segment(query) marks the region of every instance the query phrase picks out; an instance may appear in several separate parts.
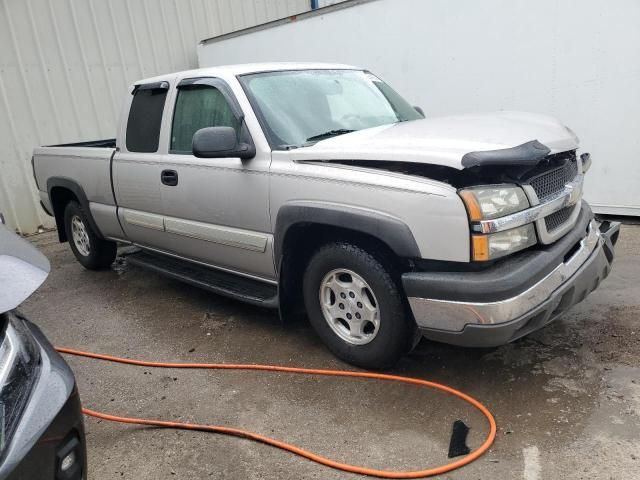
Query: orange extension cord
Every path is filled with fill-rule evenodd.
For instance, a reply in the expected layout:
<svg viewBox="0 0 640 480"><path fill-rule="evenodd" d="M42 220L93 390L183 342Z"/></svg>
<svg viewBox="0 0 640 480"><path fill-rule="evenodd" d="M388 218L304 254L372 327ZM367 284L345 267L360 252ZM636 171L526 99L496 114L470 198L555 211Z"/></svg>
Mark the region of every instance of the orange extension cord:
<svg viewBox="0 0 640 480"><path fill-rule="evenodd" d="M382 478L404 479L421 478L442 474L464 466L477 459L487 451L495 440L496 432L496 421L487 408L478 401L466 394L448 386L415 378L377 373L303 368L268 365L203 363L177 363L142 361L64 348L56 348L60 353L126 364L153 368L251 370L300 374L358 378L391 381L432 388L449 393L467 402L479 410L487 419L489 426L489 433L481 446L459 460L441 466L415 471L404 471L382 470L342 463L278 440L249 431L228 427L144 419L111 415L83 408L83 414L109 421L166 428L203 431L236 436L267 444L332 468L348 472Z"/></svg>

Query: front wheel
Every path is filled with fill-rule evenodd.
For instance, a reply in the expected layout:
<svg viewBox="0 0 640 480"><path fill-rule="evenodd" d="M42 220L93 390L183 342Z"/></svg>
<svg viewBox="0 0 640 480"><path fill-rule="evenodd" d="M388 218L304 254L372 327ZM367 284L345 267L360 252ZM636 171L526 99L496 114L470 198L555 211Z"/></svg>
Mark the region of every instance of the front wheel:
<svg viewBox="0 0 640 480"><path fill-rule="evenodd" d="M339 242L323 246L313 255L305 271L303 285L305 306L313 327L326 345L336 356L359 367L380 369L390 367L411 350L415 339L416 327L412 318L407 313L401 292L389 269L374 255L355 245Z"/></svg>
<svg viewBox="0 0 640 480"><path fill-rule="evenodd" d="M104 240L100 238L91 228L85 213L79 204L74 201L67 203L64 214L64 222L67 239L76 258L86 269L96 270L105 268L111 265L115 259L117 251L117 246L115 242Z"/></svg>

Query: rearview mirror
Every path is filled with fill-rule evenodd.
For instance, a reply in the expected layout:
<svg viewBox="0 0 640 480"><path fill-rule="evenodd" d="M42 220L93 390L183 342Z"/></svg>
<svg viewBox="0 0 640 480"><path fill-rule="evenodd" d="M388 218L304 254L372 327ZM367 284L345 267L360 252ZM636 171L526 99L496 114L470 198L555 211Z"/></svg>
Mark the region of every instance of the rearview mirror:
<svg viewBox="0 0 640 480"><path fill-rule="evenodd" d="M224 126L217 127L208 127L200 129L194 134L192 142L192 150L195 157L211 158L238 157L244 159L252 158L255 154L255 147L247 143L238 143L238 137L235 128Z"/></svg>
<svg viewBox="0 0 640 480"><path fill-rule="evenodd" d="M413 108L424 118L426 118L425 114L422 108L418 106L414 106Z"/></svg>

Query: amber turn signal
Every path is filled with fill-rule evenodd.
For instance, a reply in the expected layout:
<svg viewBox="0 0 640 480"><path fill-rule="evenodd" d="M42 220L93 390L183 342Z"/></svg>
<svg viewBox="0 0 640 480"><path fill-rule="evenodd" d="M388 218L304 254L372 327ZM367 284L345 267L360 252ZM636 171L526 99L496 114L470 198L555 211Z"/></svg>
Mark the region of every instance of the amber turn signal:
<svg viewBox="0 0 640 480"><path fill-rule="evenodd" d="M462 198L467 209L470 221L479 221L483 219L482 211L477 199L473 192L470 190L463 190L459 192L461 197Z"/></svg>
<svg viewBox="0 0 640 480"><path fill-rule="evenodd" d="M472 259L475 261L484 261L489 260L489 237L485 235L472 235Z"/></svg>

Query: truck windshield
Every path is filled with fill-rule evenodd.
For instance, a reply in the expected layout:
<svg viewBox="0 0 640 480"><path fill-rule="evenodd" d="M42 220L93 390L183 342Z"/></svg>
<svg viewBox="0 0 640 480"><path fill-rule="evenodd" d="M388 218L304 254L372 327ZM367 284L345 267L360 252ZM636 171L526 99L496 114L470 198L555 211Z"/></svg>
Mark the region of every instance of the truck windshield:
<svg viewBox="0 0 640 480"><path fill-rule="evenodd" d="M281 149L308 146L324 139L358 130L422 118L416 110L386 84L369 72L354 70L297 70L259 73L244 75L240 79L262 123L272 148Z"/></svg>

